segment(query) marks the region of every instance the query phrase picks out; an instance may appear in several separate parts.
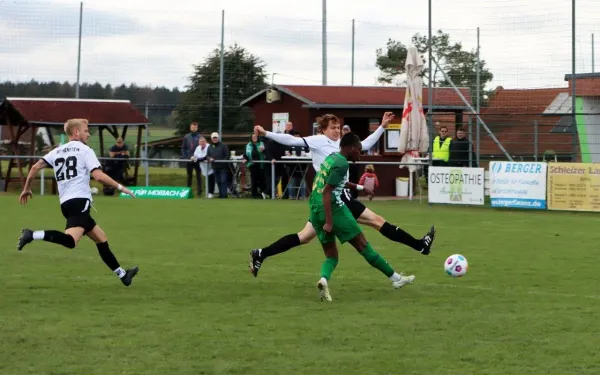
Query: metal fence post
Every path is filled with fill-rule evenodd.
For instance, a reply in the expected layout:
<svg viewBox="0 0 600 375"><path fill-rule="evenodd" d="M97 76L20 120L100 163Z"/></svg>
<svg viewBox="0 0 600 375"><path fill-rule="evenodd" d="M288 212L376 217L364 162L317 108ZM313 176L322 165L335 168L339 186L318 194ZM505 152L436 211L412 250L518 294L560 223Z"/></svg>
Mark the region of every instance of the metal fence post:
<svg viewBox="0 0 600 375"><path fill-rule="evenodd" d="M472 118L469 114L468 118L468 122L469 142L469 167L472 167L473 161L472 154L473 148L472 129Z"/></svg>
<svg viewBox="0 0 600 375"><path fill-rule="evenodd" d="M209 194L209 165L208 161L204 161L203 163L204 163L206 167L205 179L205 197L208 198Z"/></svg>
<svg viewBox="0 0 600 375"><path fill-rule="evenodd" d="M271 163L271 199L274 200L275 198L276 193L275 178L275 163Z"/></svg>
<svg viewBox="0 0 600 375"><path fill-rule="evenodd" d="M40 183L41 181L40 190L40 195L43 196L45 192L45 188L44 169L42 169L41 172Z"/></svg>
<svg viewBox="0 0 600 375"><path fill-rule="evenodd" d="M534 120L534 159L536 163L538 160L538 152L539 154L538 146L539 142L538 141L539 132L538 125L537 119L535 122Z"/></svg>

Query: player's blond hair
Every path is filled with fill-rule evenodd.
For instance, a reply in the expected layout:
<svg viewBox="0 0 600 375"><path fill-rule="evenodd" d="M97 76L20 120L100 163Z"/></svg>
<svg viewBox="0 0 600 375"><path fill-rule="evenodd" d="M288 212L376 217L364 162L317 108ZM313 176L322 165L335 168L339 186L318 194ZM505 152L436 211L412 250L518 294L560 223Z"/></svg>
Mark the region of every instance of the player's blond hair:
<svg viewBox="0 0 600 375"><path fill-rule="evenodd" d="M67 135L68 136L72 136L75 130L75 129L79 129L83 124L88 125L89 123L87 119L69 119L64 125L64 130Z"/></svg>

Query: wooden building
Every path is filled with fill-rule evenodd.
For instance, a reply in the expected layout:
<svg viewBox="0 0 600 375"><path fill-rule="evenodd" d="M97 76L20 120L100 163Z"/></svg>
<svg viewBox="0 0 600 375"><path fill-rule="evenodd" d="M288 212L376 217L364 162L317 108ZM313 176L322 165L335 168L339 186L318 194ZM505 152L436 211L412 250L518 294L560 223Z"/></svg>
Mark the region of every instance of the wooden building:
<svg viewBox="0 0 600 375"><path fill-rule="evenodd" d="M406 91L404 87L317 86L283 85L273 85L257 93L241 102L241 106L249 106L255 114L255 124L260 125L271 131L279 129L287 121L292 121L295 130L306 136L316 134L315 118L326 113L331 113L339 117L343 125L348 125L362 140L378 127L384 111L393 111L396 115L395 123L400 124ZM453 88L434 88L433 93L433 102L434 122L453 126L463 124L463 113L469 109ZM408 169L390 165L380 165L375 168L380 181L378 195L389 196L395 194L395 178L408 176ZM402 155L387 145L385 133L376 146L362 157L362 161L399 161ZM429 111L428 90L423 88L423 103L425 112ZM468 89L461 87L460 92L468 101L471 97ZM311 173L307 182L310 187Z"/></svg>

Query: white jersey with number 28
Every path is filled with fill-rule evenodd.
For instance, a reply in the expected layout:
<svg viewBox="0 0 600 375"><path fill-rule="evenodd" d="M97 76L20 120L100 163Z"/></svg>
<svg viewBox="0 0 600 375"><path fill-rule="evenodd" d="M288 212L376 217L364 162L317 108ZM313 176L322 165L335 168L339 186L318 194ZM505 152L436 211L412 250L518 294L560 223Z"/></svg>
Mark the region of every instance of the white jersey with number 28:
<svg viewBox="0 0 600 375"><path fill-rule="evenodd" d="M56 148L43 157L43 159L49 167L53 168L58 187L60 204L68 200L76 198L83 198L92 199L90 185L90 173L94 170L102 167L94 152L89 146L79 141L71 141Z"/></svg>

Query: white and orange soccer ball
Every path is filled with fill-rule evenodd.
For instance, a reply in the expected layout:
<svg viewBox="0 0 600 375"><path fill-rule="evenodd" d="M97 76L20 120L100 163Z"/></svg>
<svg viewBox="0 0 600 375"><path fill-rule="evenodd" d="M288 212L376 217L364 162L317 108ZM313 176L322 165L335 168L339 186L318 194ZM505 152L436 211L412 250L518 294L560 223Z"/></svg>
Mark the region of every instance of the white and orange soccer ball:
<svg viewBox="0 0 600 375"><path fill-rule="evenodd" d="M447 258L444 264L444 269L447 274L453 277L462 277L467 273L468 269L468 263L467 259L463 255L457 254L453 254Z"/></svg>

